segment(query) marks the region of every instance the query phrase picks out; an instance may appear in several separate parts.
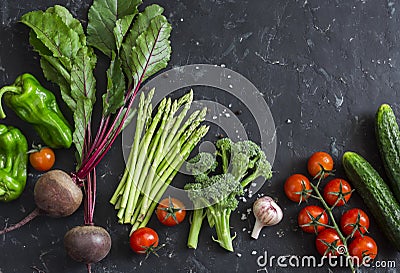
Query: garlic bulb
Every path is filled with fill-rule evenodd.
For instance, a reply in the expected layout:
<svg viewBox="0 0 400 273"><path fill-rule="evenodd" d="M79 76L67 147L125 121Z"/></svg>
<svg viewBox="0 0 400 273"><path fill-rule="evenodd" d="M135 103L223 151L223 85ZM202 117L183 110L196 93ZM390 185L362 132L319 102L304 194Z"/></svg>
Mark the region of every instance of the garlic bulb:
<svg viewBox="0 0 400 273"><path fill-rule="evenodd" d="M253 212L255 216L256 222L251 235L252 238L257 239L261 230L265 226L270 226L278 224L283 218L283 213L281 209L272 198L268 196L263 196L265 197L260 198L254 202L253 207Z"/></svg>

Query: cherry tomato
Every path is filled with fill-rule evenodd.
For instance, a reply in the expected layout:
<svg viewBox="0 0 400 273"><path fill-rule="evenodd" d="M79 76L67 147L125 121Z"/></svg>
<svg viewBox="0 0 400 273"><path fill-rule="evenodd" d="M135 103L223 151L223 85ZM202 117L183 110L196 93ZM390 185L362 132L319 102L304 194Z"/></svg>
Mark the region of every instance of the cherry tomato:
<svg viewBox="0 0 400 273"><path fill-rule="evenodd" d="M29 152L30 153L29 158L30 163L33 167L35 169L39 171L46 171L50 170L53 166L55 162L55 155L52 149L51 148L38 146L38 147Z"/></svg>
<svg viewBox="0 0 400 273"><path fill-rule="evenodd" d="M328 182L325 186L323 192L323 197L326 202L331 206L335 205L336 203L336 206L342 206L347 203L350 198L352 193L352 189L349 183L343 179L335 178Z"/></svg>
<svg viewBox="0 0 400 273"><path fill-rule="evenodd" d="M337 256L338 254L342 254L345 249L345 248L342 241L341 241L337 231L331 228L329 228L322 230L317 236L315 242L316 247L318 252L323 256Z"/></svg>
<svg viewBox="0 0 400 273"><path fill-rule="evenodd" d="M142 227L133 232L131 236L130 237L130 246L133 251L139 254L148 254L149 252L153 252L158 245L159 239L158 235L153 229L146 227Z"/></svg>
<svg viewBox="0 0 400 273"><path fill-rule="evenodd" d="M356 237L361 236L361 234L365 234L367 232L370 223L368 215L362 210L357 208L355 208L347 211L341 216L340 223L340 228L347 237L353 233L354 233L353 236Z"/></svg>
<svg viewBox="0 0 400 273"><path fill-rule="evenodd" d="M360 236L355 238L349 245L349 252L351 256L359 258L358 259L358 263L356 259L355 265L356 264L361 265L367 263L376 257L378 249L376 243L371 237L364 235L365 236Z"/></svg>
<svg viewBox="0 0 400 273"><path fill-rule="evenodd" d="M287 197L292 201L299 203L308 199L312 190L308 178L303 175L299 174L295 174L287 178L287 179L284 185L284 191Z"/></svg>
<svg viewBox="0 0 400 273"><path fill-rule="evenodd" d="M318 206L311 205L305 207L299 212L298 217L298 223L304 232L311 233L318 233L326 228L322 225L328 225L328 217L324 209Z"/></svg>
<svg viewBox="0 0 400 273"><path fill-rule="evenodd" d="M156 215L159 221L163 224L167 226L174 226L182 222L184 219L186 215L185 207L183 203L179 200L175 198L168 197L168 198L163 199L159 204L156 211Z"/></svg>
<svg viewBox="0 0 400 273"><path fill-rule="evenodd" d="M333 170L333 165L334 165L332 157L327 153L323 152L315 152L309 159L307 165L308 171L310 175L314 178L319 178L323 172L324 176L324 177L328 176L331 171Z"/></svg>

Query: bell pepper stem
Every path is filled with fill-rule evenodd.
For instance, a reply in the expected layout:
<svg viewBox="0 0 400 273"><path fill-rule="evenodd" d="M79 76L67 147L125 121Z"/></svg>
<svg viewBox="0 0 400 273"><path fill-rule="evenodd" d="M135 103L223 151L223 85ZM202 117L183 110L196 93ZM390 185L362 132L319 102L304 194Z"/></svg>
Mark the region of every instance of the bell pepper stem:
<svg viewBox="0 0 400 273"><path fill-rule="evenodd" d="M5 93L10 92L20 94L22 90L21 91L21 87L11 86L5 86L0 89L0 119L4 119L6 116L5 114L1 103L2 97Z"/></svg>

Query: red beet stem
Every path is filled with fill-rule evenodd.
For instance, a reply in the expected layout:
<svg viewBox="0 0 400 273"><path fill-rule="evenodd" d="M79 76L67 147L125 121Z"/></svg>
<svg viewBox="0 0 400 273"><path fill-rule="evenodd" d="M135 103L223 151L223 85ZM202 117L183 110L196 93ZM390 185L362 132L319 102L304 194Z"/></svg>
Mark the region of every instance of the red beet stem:
<svg viewBox="0 0 400 273"><path fill-rule="evenodd" d="M43 214L41 210L39 208L35 208L34 210L19 222L16 224L12 226L6 228L2 230L0 230L0 235L4 234L17 229L21 227L30 222L30 221Z"/></svg>
<svg viewBox="0 0 400 273"><path fill-rule="evenodd" d="M86 264L88 272L89 273L93 272L91 270L91 264L89 263L90 264Z"/></svg>

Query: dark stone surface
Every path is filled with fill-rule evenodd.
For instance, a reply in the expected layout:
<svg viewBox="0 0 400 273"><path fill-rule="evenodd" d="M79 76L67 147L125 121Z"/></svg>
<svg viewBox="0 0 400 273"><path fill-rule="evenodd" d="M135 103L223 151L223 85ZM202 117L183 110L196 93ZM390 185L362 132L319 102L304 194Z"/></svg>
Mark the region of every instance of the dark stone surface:
<svg viewBox="0 0 400 273"><path fill-rule="evenodd" d="M270 1L209 0L189 1L157 1L165 7L167 17L173 25L172 42L173 52L170 67L197 63L222 64L244 75L262 91L274 117L277 130L278 146L273 179L264 185L260 192L276 197L285 214L283 221L277 226L264 229L259 240L251 240L248 233L254 222L252 214L244 222L240 217L251 205L255 197L240 205L239 210L232 217L233 232L238 233L234 243L235 253L227 253L211 240L212 230L203 228L198 250L186 249L188 222L174 228L161 227L155 218L148 224L159 232L160 238L166 245L159 252L160 257L151 256L146 259L131 252L127 236L129 227L117 224L114 210L108 201L124 168L120 138L98 168L99 186L95 222L107 228L113 239L112 250L106 259L94 266L94 272L309 272L349 271L338 268L281 268L275 263L265 269L257 265L257 258L266 251L271 255L318 255L314 248L314 236L302 233L297 227L296 218L299 207L285 198L282 188L285 178L295 172L305 173L306 158L314 151L322 150L331 152L336 160L337 176L343 176L340 158L345 150L355 150L364 156L383 174L374 136L374 113L382 102L389 102L400 116L398 93L400 78L399 12L400 6L395 0L359 0L337 1L332 0ZM82 209L71 217L64 219L39 218L19 230L0 237L0 273L22 272L86 272L85 267L66 257L62 241L65 231L84 222ZM0 85L10 84L22 72L34 73L46 87L56 91L55 86L45 82L36 56L28 45L28 31L17 19L30 10L45 8L55 4L65 5L84 23L90 0L22 1L1 0L0 7ZM34 208L33 185L39 174L30 168L28 184L20 200L0 206L0 226L13 224ZM378 230L376 222L372 218L370 232L376 240L380 250L376 260L384 261L395 260L397 267L380 269L379 272L396 272L400 262L400 256ZM8 117L4 122L20 127L30 141L39 142L38 137L29 126L18 120L10 110L6 108ZM56 168L73 170L73 155L71 151L57 151ZM359 196L355 193L348 207L366 208ZM104 90L105 83L99 68L98 89ZM204 90L204 97L213 98L217 91ZM251 119L245 119L249 131L254 125ZM362 268L362 272L377 272L377 268ZM100 67L105 67L105 60L100 60ZM344 209L335 212L339 216ZM154 1L146 1L146 5Z"/></svg>

